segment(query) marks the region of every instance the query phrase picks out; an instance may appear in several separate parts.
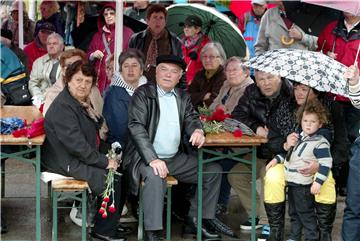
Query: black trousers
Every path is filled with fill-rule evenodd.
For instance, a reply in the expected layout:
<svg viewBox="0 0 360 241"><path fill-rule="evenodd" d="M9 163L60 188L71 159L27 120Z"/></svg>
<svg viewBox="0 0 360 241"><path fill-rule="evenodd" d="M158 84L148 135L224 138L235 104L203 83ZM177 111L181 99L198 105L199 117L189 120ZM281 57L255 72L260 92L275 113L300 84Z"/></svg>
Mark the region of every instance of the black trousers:
<svg viewBox="0 0 360 241"><path fill-rule="evenodd" d="M289 184L288 187L289 216L290 216L291 224L290 239L292 240L301 241L301 232L304 228L304 240L307 241L313 240L316 241L318 236L318 228L316 216L315 211L315 200L314 195L311 194L310 189L311 185L293 185Z"/></svg>

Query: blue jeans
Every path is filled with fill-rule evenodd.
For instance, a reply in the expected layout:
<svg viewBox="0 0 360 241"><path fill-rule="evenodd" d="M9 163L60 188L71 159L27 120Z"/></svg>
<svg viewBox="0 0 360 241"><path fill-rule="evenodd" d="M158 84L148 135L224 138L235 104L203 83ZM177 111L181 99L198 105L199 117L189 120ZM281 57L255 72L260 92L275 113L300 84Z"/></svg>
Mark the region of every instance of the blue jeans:
<svg viewBox="0 0 360 241"><path fill-rule="evenodd" d="M360 234L360 173L360 137L358 137L354 143L351 150L352 152L352 156L349 165L349 172L347 188L348 188L348 192L346 200L346 206L344 212L342 230L342 241L354 241L359 240Z"/></svg>

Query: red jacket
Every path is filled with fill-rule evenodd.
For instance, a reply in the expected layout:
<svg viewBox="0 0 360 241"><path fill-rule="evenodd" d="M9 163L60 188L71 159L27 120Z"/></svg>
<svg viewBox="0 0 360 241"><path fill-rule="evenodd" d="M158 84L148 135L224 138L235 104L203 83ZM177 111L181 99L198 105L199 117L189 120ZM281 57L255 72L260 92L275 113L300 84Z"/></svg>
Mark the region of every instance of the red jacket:
<svg viewBox="0 0 360 241"><path fill-rule="evenodd" d="M337 54L336 60L342 63L347 66L353 65L355 60L358 47L360 43L360 24L356 25L348 34L344 23L344 19L340 19L339 21L334 21L328 24L320 35L318 39L318 51L322 50L325 55L334 48L333 52ZM350 101L346 98L341 96L337 96L335 100L344 101ZM360 69L360 61L358 61L358 66Z"/></svg>
<svg viewBox="0 0 360 241"><path fill-rule="evenodd" d="M29 73L31 72L33 63L36 59L46 54L47 54L47 50L40 47L38 45L35 39L27 45L24 49L24 51L26 55L28 58L28 69Z"/></svg>
<svg viewBox="0 0 360 241"><path fill-rule="evenodd" d="M94 59L95 63L95 67L98 75L98 87L102 95L105 90L110 85L111 81L107 79L105 69L105 63L108 56L102 36L103 33L105 33L105 37L108 42L108 44L111 54L115 53L114 52L115 38L115 26L106 26L110 31L108 32L103 29L105 22L103 15L104 10L109 7L115 9L115 3L106 3L102 9L98 19L98 32L95 33L88 48L87 53L90 58L91 53L96 52L94 51L99 50L103 52L104 56L101 60L97 59ZM129 40L133 32L129 27L123 26L123 49L127 49Z"/></svg>
<svg viewBox="0 0 360 241"><path fill-rule="evenodd" d="M200 43L190 48L186 48L184 44L182 44L182 50L184 58L184 60L188 67L186 73L186 81L188 87L191 83L197 72L201 70L203 67L200 57L200 53L202 49L210 40L206 35L203 35ZM197 60L193 60L192 62L189 56L189 53L193 52L194 51L196 52L198 56Z"/></svg>

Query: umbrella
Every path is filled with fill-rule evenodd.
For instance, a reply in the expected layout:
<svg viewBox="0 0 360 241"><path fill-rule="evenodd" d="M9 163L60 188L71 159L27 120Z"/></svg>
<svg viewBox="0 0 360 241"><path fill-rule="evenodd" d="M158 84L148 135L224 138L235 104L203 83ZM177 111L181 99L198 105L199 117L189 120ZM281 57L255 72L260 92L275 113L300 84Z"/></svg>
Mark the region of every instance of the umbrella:
<svg viewBox="0 0 360 241"><path fill-rule="evenodd" d="M353 14L357 16L360 16L360 1L352 0L344 0L340 1L328 0L303 0L301 1L306 2L312 4L323 6L339 10Z"/></svg>
<svg viewBox="0 0 360 241"><path fill-rule="evenodd" d="M329 92L344 96L348 96L348 81L343 77L347 67L339 62L319 52L314 52L305 50L293 49L277 49L275 50L271 50L250 59L245 65L255 69L280 76L303 84L311 87L319 91Z"/></svg>
<svg viewBox="0 0 360 241"><path fill-rule="evenodd" d="M335 20L338 20L341 15L340 11L325 7L305 3L298 1L283 1L286 12L287 17L302 29L305 33L317 36L320 34L326 25Z"/></svg>
<svg viewBox="0 0 360 241"><path fill-rule="evenodd" d="M212 41L216 41L221 43L226 53L227 57L236 56L244 57L247 56L248 51L244 40L240 31L235 24L230 21L226 16L220 13L214 9L200 4L177 4L171 6L167 8L168 12L167 23L167 28L179 36L183 36L183 27L180 26L189 15L195 15L202 19L203 25L203 31Z"/></svg>

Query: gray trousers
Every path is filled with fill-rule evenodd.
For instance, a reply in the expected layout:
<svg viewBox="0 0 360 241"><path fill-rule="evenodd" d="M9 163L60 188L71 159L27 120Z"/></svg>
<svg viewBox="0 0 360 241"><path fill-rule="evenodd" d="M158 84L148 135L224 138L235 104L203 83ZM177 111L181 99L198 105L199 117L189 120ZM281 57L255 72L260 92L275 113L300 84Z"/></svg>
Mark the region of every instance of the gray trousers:
<svg viewBox="0 0 360 241"><path fill-rule="evenodd" d="M165 180L154 174L152 167L141 164L139 168L142 179L144 181L143 194L144 216L144 222L145 230L159 230L163 229L163 222L162 217L164 202L164 198L166 191L166 184ZM181 182L195 184L197 183L197 172L198 162L196 157L182 153L179 153L172 158L168 159L163 159L166 163L169 171L169 175L173 176ZM215 216L216 205L218 201L221 181L221 174L203 174L203 218L208 219L213 219ZM188 215L192 217L197 217L197 191L195 196L190 199L190 209ZM221 166L215 163L204 165L204 171L211 172L222 172Z"/></svg>

